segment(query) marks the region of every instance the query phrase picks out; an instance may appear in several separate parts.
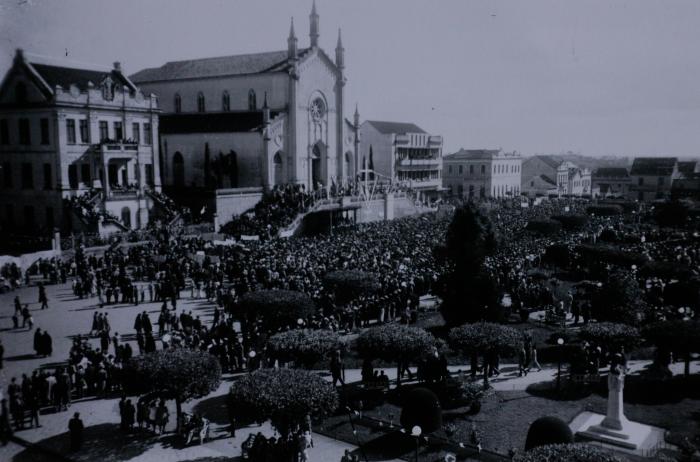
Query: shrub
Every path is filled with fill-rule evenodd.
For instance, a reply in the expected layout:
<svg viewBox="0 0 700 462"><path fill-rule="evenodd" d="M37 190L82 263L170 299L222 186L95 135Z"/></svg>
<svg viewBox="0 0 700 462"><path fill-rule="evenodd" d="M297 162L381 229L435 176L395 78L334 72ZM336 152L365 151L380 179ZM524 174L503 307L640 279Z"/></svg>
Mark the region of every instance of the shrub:
<svg viewBox="0 0 700 462"><path fill-rule="evenodd" d="M527 224L525 229L531 232L546 235L553 235L557 233L562 230L562 225L560 222L552 220L530 220Z"/></svg>
<svg viewBox="0 0 700 462"><path fill-rule="evenodd" d="M609 228L602 231L598 239L603 242L610 242L612 243L617 242L618 238L617 234L613 229L609 229Z"/></svg>
<svg viewBox="0 0 700 462"><path fill-rule="evenodd" d="M590 206L586 208L586 213L598 216L612 216L619 215L623 213L623 207L619 205L599 205L595 206Z"/></svg>
<svg viewBox="0 0 700 462"><path fill-rule="evenodd" d="M347 303L356 298L363 295L371 295L381 288L376 275L358 270L337 270L329 273L325 275L324 280L325 285L335 293L337 303L342 305Z"/></svg>
<svg viewBox="0 0 700 462"><path fill-rule="evenodd" d="M601 288L593 294L593 317L601 322L623 323L637 326L642 320L646 306L644 300L644 295L633 275L627 271L622 270L611 273Z"/></svg>
<svg viewBox="0 0 700 462"><path fill-rule="evenodd" d="M442 412L438 397L431 390L422 387L418 387L413 389L405 395L400 420L401 426L410 433L412 428L417 425L421 427L423 433L430 433L442 428Z"/></svg>
<svg viewBox="0 0 700 462"><path fill-rule="evenodd" d="M588 220L588 216L580 214L572 214L570 215L556 215L551 217L551 219L560 222L565 230L572 231L577 231L582 229L587 224Z"/></svg>
<svg viewBox="0 0 700 462"><path fill-rule="evenodd" d="M548 246L543 257L543 262L551 264L560 268L568 268L571 263L572 250L566 244L552 244L554 245Z"/></svg>
<svg viewBox="0 0 700 462"><path fill-rule="evenodd" d="M230 404L235 413L243 414L259 422L269 419L277 431L285 437L303 423L308 415L317 418L328 416L338 408L338 395L334 386L317 374L308 371L296 369L260 369L235 381L231 387L229 395Z"/></svg>
<svg viewBox="0 0 700 462"><path fill-rule="evenodd" d="M514 459L515 462L612 462L621 462L621 459L606 451L597 447L582 443L575 444L555 444L540 446L521 454L517 455Z"/></svg>
<svg viewBox="0 0 700 462"><path fill-rule="evenodd" d="M625 324L606 322L600 322L584 325L579 334L580 338L608 348L617 349L623 347L628 351L639 343L640 339L640 331L634 327Z"/></svg>
<svg viewBox="0 0 700 462"><path fill-rule="evenodd" d="M434 337L424 329L396 324L385 324L385 325L364 330L356 340L356 348L360 356L367 358L378 358L390 361L397 361L399 370L404 361L417 358L430 351L436 342ZM397 377L397 387L401 380Z"/></svg>
<svg viewBox="0 0 700 462"><path fill-rule="evenodd" d="M689 210L687 206L677 201L673 201L665 204L661 204L655 207L654 216L658 225L662 227L681 227L686 224L689 216Z"/></svg>
<svg viewBox="0 0 700 462"><path fill-rule="evenodd" d="M296 329L276 334L269 338L268 343L269 350L272 355L283 361L293 361L297 364L309 369L315 364L334 351L342 349L343 345L339 335L335 332L328 330Z"/></svg>
<svg viewBox="0 0 700 462"><path fill-rule="evenodd" d="M615 265L627 267L628 268L634 265L640 266L648 261L642 254L622 251L614 247L603 245L595 245L586 244L575 247L576 252L581 255L584 261L590 265L598 263L607 263Z"/></svg>
<svg viewBox="0 0 700 462"><path fill-rule="evenodd" d="M685 364L684 372L687 377L690 373L690 367L691 354L700 352L700 321L669 320L653 323L645 327L643 331L644 337L659 348L669 352L675 352L681 356L684 360Z"/></svg>
<svg viewBox="0 0 700 462"><path fill-rule="evenodd" d="M251 319L261 318L268 329L276 330L281 327L292 325L297 325L297 320L307 318L316 313L316 307L314 301L307 295L301 292L282 290L264 290L246 293L242 298L240 302L240 306L244 314Z"/></svg>
<svg viewBox="0 0 700 462"><path fill-rule="evenodd" d="M546 416L536 419L530 426L527 434L525 446L526 451L538 447L547 445L573 443L574 440L572 431L564 421L557 417L550 416Z"/></svg>
<svg viewBox="0 0 700 462"><path fill-rule="evenodd" d="M221 368L217 359L208 353L184 348L172 348L165 350L160 350L134 357L127 362L124 371L125 389L141 392L156 392L165 399L175 399L179 426L181 414L181 404L191 399L204 396L215 390L219 385L221 378Z"/></svg>
<svg viewBox="0 0 700 462"><path fill-rule="evenodd" d="M468 354L475 353L481 354L486 352L495 350L504 355L508 355L515 354L521 348L523 340L522 335L518 330L507 326L491 323L476 323L472 324L468 324L452 329L449 334L449 343L453 348Z"/></svg>

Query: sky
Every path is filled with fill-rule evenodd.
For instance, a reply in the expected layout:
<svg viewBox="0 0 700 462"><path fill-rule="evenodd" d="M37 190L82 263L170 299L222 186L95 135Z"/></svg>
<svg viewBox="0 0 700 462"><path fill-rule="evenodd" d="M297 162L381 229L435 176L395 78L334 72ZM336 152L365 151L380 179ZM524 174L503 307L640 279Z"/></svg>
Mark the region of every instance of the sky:
<svg viewBox="0 0 700 462"><path fill-rule="evenodd" d="M443 135L445 154L463 148L500 148L525 154L575 152L592 156L650 156L655 155L700 156L700 0L600 0L574 1L550 0L438 0L317 0L322 47L332 58L340 26L346 53L346 115L350 118L357 102L362 119L414 122L432 134ZM15 48L50 57L107 66L118 60L127 73L177 60L286 49L290 18L294 17L300 47L309 46L308 29L311 0L0 0L0 74L10 68Z"/></svg>

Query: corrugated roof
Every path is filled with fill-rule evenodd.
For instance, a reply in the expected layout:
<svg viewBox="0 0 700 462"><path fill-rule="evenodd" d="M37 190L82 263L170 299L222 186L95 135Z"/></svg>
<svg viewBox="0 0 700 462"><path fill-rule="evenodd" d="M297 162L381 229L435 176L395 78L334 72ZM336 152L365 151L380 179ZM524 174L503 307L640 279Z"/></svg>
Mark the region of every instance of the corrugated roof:
<svg viewBox="0 0 700 462"><path fill-rule="evenodd" d="M677 161L677 157L658 157L654 158L635 158L629 175L668 176L672 174Z"/></svg>
<svg viewBox="0 0 700 462"><path fill-rule="evenodd" d="M163 134L220 133L249 132L261 129L263 125L263 115L262 111L240 111L236 112L203 113L185 114L176 114L162 115L159 119L159 131ZM279 113L271 112L271 118L273 118Z"/></svg>
<svg viewBox="0 0 700 462"><path fill-rule="evenodd" d="M38 63L29 63L53 89L58 84L66 90L73 84L82 89L86 89L88 82L92 82L94 85L98 85L109 75L114 82L133 88L131 84L119 71L113 70L107 72L105 71L72 68Z"/></svg>
<svg viewBox="0 0 700 462"><path fill-rule="evenodd" d="M408 123L384 121L375 121L367 120L366 122L372 125L375 129L381 133L386 134L395 134L418 133L422 134L427 133L422 129L416 125L412 123Z"/></svg>
<svg viewBox="0 0 700 462"><path fill-rule="evenodd" d="M500 150L489 150L485 149L473 150L460 149L458 152L444 156L445 159L490 159L496 156L500 153Z"/></svg>
<svg viewBox="0 0 700 462"><path fill-rule="evenodd" d="M626 178L630 175L627 169L623 167L606 167L604 168L599 168L594 172L593 176L601 178Z"/></svg>
<svg viewBox="0 0 700 462"><path fill-rule="evenodd" d="M287 66L288 52L284 51L278 51L236 55L169 62L160 67L141 70L130 77L135 82L139 83L166 80L173 80L251 74L284 70ZM302 48L299 52L300 58L307 50Z"/></svg>

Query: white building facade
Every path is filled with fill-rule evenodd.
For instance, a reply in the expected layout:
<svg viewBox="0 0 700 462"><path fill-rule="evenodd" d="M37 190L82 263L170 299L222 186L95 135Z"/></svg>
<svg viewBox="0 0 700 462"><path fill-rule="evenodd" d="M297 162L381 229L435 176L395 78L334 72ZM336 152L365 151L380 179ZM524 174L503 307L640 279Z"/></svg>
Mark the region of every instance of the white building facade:
<svg viewBox="0 0 700 462"><path fill-rule="evenodd" d="M519 196L521 191L521 175L522 159L517 153L505 153L500 150L470 150L460 149L460 151L444 157L444 168L443 183L448 195L469 199L486 198L502 198Z"/></svg>

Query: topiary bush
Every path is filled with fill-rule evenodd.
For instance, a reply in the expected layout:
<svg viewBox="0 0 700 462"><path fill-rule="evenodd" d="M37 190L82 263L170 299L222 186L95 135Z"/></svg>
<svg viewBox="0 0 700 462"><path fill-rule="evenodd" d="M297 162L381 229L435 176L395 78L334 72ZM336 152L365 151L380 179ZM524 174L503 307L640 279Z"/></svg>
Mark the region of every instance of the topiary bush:
<svg viewBox="0 0 700 462"><path fill-rule="evenodd" d="M316 306L313 300L307 295L301 292L284 290L261 290L244 294L239 305L244 315L250 320L261 319L268 329L275 330L281 327L298 325L296 320L308 318L316 313Z"/></svg>
<svg viewBox="0 0 700 462"><path fill-rule="evenodd" d="M590 206L586 208L586 212L593 215L600 216L613 216L622 214L624 210L622 206L618 205L597 205L595 206Z"/></svg>
<svg viewBox="0 0 700 462"><path fill-rule="evenodd" d="M276 430L285 438L304 423L307 415L317 418L328 416L338 408L338 394L332 384L313 372L297 369L260 369L235 381L232 385L229 394L229 401L234 412L258 422L262 422L269 419Z"/></svg>
<svg viewBox="0 0 700 462"><path fill-rule="evenodd" d="M334 293L338 304L345 304L356 298L365 295L370 295L376 292L380 289L380 285L377 279L376 275L359 270L340 270L333 271L325 275L324 280L324 285Z"/></svg>
<svg viewBox="0 0 700 462"><path fill-rule="evenodd" d="M553 444L540 446L521 454L515 455L514 462L622 462L622 460L609 452L603 449L583 443L575 444Z"/></svg>
<svg viewBox="0 0 700 462"><path fill-rule="evenodd" d="M582 340L586 340L596 344L607 348L616 350L623 346L628 351L637 345L641 341L641 336L638 329L629 325L620 323L604 322L585 324L579 332L579 336Z"/></svg>
<svg viewBox="0 0 700 462"><path fill-rule="evenodd" d="M564 421L557 417L549 416L545 416L534 421L530 426L526 437L525 450L527 451L537 447L548 445L573 443L574 439L572 431Z"/></svg>
<svg viewBox="0 0 700 462"><path fill-rule="evenodd" d="M410 433L413 427L417 425L421 427L423 433L427 434L438 430L442 428L442 412L439 400L436 394L426 388L418 387L413 389L405 395L400 420L401 426Z"/></svg>
<svg viewBox="0 0 700 462"><path fill-rule="evenodd" d="M330 330L324 329L315 330L307 329L296 329L279 333L272 336L268 339L268 349L272 356L284 361L293 361L307 369L310 369L317 363L334 351L344 349L344 344L341 340L339 334Z"/></svg>
<svg viewBox="0 0 700 462"><path fill-rule="evenodd" d="M555 215L551 217L551 219L560 222L565 230L570 231L577 231L583 229L589 220L588 216L581 214L572 214L568 215Z"/></svg>
<svg viewBox="0 0 700 462"><path fill-rule="evenodd" d="M562 225L560 222L552 220L532 220L527 223L525 229L528 231L544 235L552 235L556 234L561 231Z"/></svg>
<svg viewBox="0 0 700 462"><path fill-rule="evenodd" d="M667 352L673 352L683 358L685 364L684 373L686 377L690 375L690 363L692 353L700 352L700 321L692 320L671 320L659 321L646 326L643 330L643 336L660 350Z"/></svg>

